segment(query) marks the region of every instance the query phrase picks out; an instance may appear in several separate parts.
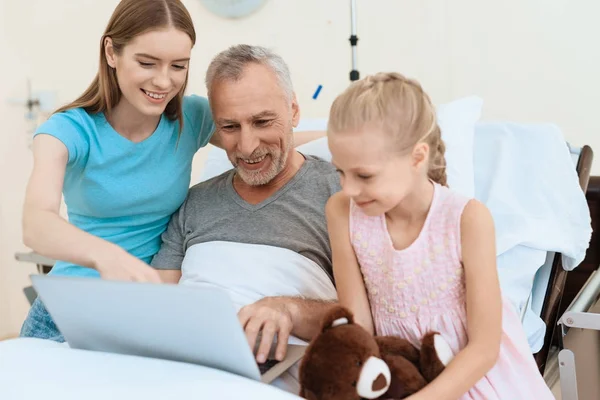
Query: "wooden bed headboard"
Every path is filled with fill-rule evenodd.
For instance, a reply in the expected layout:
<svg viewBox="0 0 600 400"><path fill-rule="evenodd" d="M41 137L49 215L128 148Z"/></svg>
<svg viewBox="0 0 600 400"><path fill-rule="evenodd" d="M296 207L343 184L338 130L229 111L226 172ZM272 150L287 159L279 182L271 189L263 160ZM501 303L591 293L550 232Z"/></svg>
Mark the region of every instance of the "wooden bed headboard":
<svg viewBox="0 0 600 400"><path fill-rule="evenodd" d="M557 343L559 335L555 334L558 319L571 302L587 280L592 271L598 267L600 248L600 234L598 230L600 222L600 177L590 177L593 155L592 149L588 146L584 146L581 151L576 168L579 178L580 186L585 193L591 213L593 233L584 261L575 270L568 272L562 268L562 256L558 252L554 257L547 289L541 312L541 317L546 326L546 331L543 345L539 352L535 354L535 359L541 373L543 374L552 345Z"/></svg>

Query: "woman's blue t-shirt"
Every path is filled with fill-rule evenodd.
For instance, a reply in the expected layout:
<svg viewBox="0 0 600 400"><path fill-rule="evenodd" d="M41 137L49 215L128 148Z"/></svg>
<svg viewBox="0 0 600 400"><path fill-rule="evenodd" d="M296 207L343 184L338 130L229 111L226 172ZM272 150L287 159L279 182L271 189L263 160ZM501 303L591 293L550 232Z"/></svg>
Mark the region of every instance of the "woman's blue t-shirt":
<svg viewBox="0 0 600 400"><path fill-rule="evenodd" d="M80 108L73 109L53 115L37 129L35 134L49 134L63 142L68 150L68 160L64 181L63 192L69 222L82 230L116 244L148 264L161 247L161 235L165 230L171 216L184 201L190 184L192 161L197 150L208 143L214 130L214 125L207 99L199 96L185 96L183 103L183 128L179 136L179 122L170 120L164 114L152 135L143 141L135 143L118 134L107 121L103 113L91 114ZM50 274L77 276L100 276L96 270L58 260Z"/></svg>

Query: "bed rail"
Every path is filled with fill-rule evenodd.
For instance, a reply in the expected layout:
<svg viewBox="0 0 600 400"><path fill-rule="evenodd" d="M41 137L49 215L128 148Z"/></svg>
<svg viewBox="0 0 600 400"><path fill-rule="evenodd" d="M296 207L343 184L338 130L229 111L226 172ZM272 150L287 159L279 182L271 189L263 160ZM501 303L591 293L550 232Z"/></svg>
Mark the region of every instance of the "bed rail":
<svg viewBox="0 0 600 400"><path fill-rule="evenodd" d="M554 337L559 316L559 311L567 277L567 271L562 268L562 254L556 253L553 261L541 311L540 317L546 325L546 329L543 346L534 356L539 369L543 375ZM576 165L576 169L579 179L580 186L585 193L588 187L593 159L593 151L588 145L581 147Z"/></svg>
<svg viewBox="0 0 600 400"><path fill-rule="evenodd" d="M600 273L597 269L592 274L582 289L558 321L560 327L562 347L558 355L562 400L592 399L600 399L600 382L598 378L600 374Z"/></svg>

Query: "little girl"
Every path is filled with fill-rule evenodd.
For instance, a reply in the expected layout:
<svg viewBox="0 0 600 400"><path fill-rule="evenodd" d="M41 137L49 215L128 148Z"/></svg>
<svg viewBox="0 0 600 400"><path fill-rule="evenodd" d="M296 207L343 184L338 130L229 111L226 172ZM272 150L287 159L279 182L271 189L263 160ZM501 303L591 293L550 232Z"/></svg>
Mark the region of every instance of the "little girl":
<svg viewBox="0 0 600 400"><path fill-rule="evenodd" d="M380 73L355 82L334 101L330 112L328 140L333 162L339 170L342 190L330 199L326 208L333 258L334 275L340 302L354 313L356 322L375 335L395 335L405 338L418 348L422 337L429 331L438 331L450 345L453 354L443 373L419 392L409 396L410 400L475 399L489 400L554 399L538 370L518 316L510 304L502 299L497 275L494 226L490 212L483 204L454 192L446 186L444 147L432 102L418 83L395 73Z"/></svg>

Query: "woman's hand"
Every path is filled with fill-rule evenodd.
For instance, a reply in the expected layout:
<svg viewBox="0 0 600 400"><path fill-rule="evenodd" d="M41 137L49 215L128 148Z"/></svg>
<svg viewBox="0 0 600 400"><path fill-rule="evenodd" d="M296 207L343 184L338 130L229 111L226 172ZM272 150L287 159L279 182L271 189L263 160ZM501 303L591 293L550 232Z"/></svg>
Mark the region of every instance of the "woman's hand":
<svg viewBox="0 0 600 400"><path fill-rule="evenodd" d="M95 269L99 271L102 278L109 280L129 281L155 283L161 283L159 273L152 267L118 247L114 248L100 256L94 266Z"/></svg>

